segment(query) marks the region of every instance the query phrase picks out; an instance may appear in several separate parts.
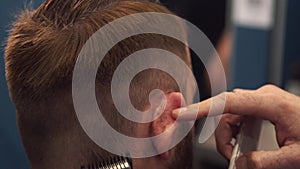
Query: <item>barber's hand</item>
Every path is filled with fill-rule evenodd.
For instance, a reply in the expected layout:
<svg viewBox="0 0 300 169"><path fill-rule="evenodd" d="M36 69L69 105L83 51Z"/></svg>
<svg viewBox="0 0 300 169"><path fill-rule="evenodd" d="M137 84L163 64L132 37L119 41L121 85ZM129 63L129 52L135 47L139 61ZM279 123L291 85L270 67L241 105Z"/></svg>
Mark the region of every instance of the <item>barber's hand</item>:
<svg viewBox="0 0 300 169"><path fill-rule="evenodd" d="M293 169L300 168L300 98L272 85L266 85L257 90L245 90L237 89L232 92L224 93L226 97L224 114L215 134L216 134L217 147L220 153L229 159L231 156L233 149L231 142L232 138L236 136L238 130L236 124L242 120L244 116L251 116L270 121L275 125L277 141L280 147L278 150L266 151L257 151L242 155L236 162L237 169ZM186 107L187 109L179 114L179 110L175 110L173 114L175 118L180 117L186 120L191 120L191 114L196 113L198 118L202 118L208 115L209 110L212 99L208 99L208 100ZM194 108L199 106L199 112L193 112ZM221 95L214 97L217 98L221 96Z"/></svg>

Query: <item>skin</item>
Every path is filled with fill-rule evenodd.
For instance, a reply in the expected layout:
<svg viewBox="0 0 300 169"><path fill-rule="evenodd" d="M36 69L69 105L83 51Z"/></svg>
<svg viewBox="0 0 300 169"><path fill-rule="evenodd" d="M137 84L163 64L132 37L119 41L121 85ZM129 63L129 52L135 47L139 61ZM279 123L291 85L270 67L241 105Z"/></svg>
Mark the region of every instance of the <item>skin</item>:
<svg viewBox="0 0 300 169"><path fill-rule="evenodd" d="M153 140L153 145L156 150L159 151L164 148L169 146L171 144L173 136L178 125L172 117L172 111L184 105L185 101L181 93L176 92L166 93L166 106L163 112L159 117L148 124L139 124L137 128L137 133L139 138L147 138L155 136L165 132L167 133L167 135L158 140ZM192 159L187 156L192 153L190 152L192 144L191 143L191 138L186 138L182 142L186 144L180 144L174 147L168 151L153 157L136 159L133 159L133 168L137 168L150 169L154 168L157 169L184 169L184 167L188 167ZM157 110L155 106L153 111ZM146 107L149 108L150 106Z"/></svg>
<svg viewBox="0 0 300 169"><path fill-rule="evenodd" d="M176 118L180 115L180 119L186 120L190 120L192 114L197 113L197 118L202 118L208 116L208 112L213 99L221 99L226 98L225 103L224 115L215 133L216 137L217 147L220 153L229 159L232 153L233 147L230 143L231 139L236 136L238 129L235 124L240 123L244 116L251 116L269 121L274 124L276 132L277 141L280 148L276 150L268 151L261 151L251 152L240 157L236 160L237 169L292 169L299 168L300 164L300 97L291 94L273 85L267 85L255 90L247 90L237 89L232 92L226 92L212 98L196 104L188 106L185 110L179 114L180 110L178 109L173 112L173 117ZM199 107L199 111L196 112L192 110Z"/></svg>

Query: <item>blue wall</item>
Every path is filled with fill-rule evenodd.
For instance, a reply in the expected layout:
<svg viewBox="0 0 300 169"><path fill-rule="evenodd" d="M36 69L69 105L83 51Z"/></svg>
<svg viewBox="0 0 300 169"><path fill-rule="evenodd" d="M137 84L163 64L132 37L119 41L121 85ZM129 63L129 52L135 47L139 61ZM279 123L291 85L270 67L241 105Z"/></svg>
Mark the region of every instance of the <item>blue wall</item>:
<svg viewBox="0 0 300 169"><path fill-rule="evenodd" d="M294 74L295 74L294 70L295 71L299 72L297 76L300 74L299 70L300 70L299 65L300 67L300 52L299 54L300 44L299 42L300 38L300 1L298 0L289 0L288 7L287 15L288 17L286 21L286 28L285 47L284 54L285 58L284 63L284 76L283 74L284 83L290 79L293 73ZM298 78L300 81L299 76Z"/></svg>
<svg viewBox="0 0 300 169"><path fill-rule="evenodd" d="M271 43L271 30L262 30L264 29L251 28L239 25L234 25L233 33L234 37L234 44L233 55L231 59L231 89L236 88L244 88L255 89L267 83L270 83L270 79L269 75L271 59L273 59L270 52L272 50L270 45ZM281 75L283 81L280 87L285 87L285 84L288 79L291 78L292 73L296 71L297 76L300 76L299 69L300 71L300 55L298 51L300 47L299 43L300 37L300 0L287 0L287 13L285 23L286 28L285 33L283 63L282 67L283 71ZM295 63L297 63L295 70Z"/></svg>
<svg viewBox="0 0 300 169"><path fill-rule="evenodd" d="M22 145L20 139L16 123L16 117L13 105L9 99L7 87L5 78L4 59L4 47L7 37L7 31L10 27L15 15L23 9L27 1L17 0L0 0L0 40L1 44L0 55L1 56L0 61L0 169L29 169L29 163L27 159ZM40 0L33 0L33 6L36 7L43 1Z"/></svg>
<svg viewBox="0 0 300 169"><path fill-rule="evenodd" d="M242 88L255 89L267 83L268 83L269 54L270 42L271 31L267 30L262 30L254 28L245 28L240 26L236 26L234 30L234 46L232 59L231 66L232 70L231 71L232 79L231 88Z"/></svg>

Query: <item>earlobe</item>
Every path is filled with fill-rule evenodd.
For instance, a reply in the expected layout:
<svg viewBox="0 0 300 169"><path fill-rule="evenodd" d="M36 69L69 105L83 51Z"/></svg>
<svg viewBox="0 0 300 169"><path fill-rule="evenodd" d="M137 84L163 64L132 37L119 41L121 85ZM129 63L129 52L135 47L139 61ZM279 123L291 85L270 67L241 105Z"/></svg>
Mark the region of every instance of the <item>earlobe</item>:
<svg viewBox="0 0 300 169"><path fill-rule="evenodd" d="M152 136L156 136L161 134L164 133L164 136L159 139L155 139L153 142L155 148L156 148L157 152L161 152L163 150L167 149L170 145L172 141L173 134L175 131L177 127L177 123L175 121L172 117L172 111L183 106L184 106L185 102L183 97L181 93L177 93L173 92L166 95L167 102L166 105L165 109L162 114L162 115L152 122L151 127L151 134ZM160 156L163 159L167 160L169 157L170 152L168 150L167 152L161 153Z"/></svg>

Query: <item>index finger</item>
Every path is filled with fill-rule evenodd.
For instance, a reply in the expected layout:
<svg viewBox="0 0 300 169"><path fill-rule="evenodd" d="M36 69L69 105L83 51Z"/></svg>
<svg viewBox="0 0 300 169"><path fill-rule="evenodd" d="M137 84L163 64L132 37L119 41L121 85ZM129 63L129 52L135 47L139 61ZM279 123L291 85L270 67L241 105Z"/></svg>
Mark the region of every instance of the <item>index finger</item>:
<svg viewBox="0 0 300 169"><path fill-rule="evenodd" d="M272 94L263 94L253 91L240 90L237 92L226 92L201 102L179 109L173 110L173 117L176 118L180 117L179 120L194 120L196 115L198 120L199 119L204 117L220 115L224 113L228 113L238 115L243 115L252 116L273 122L276 120L278 115L275 113L279 111L280 105L280 100L276 99ZM213 111L210 111L213 105L214 107ZM224 105L224 108L222 112L222 105Z"/></svg>

